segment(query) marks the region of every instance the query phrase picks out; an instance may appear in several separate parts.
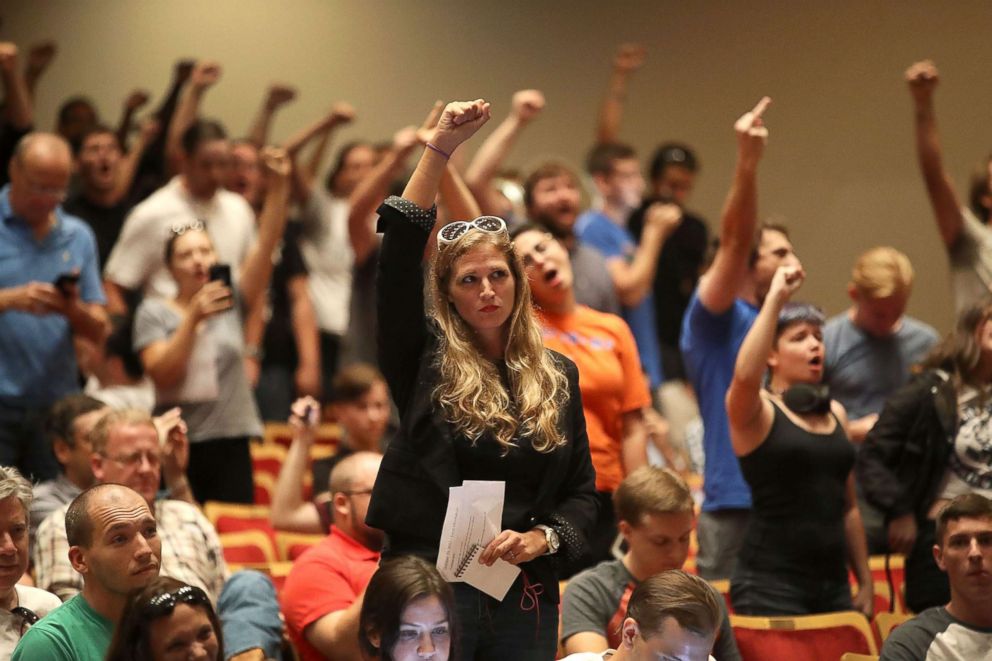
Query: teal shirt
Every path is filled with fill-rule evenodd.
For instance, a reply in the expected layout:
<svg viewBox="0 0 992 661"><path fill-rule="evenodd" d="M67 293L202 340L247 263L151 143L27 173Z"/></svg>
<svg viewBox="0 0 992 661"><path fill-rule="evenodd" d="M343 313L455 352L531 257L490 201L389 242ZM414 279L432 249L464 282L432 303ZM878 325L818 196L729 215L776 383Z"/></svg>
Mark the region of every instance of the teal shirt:
<svg viewBox="0 0 992 661"><path fill-rule="evenodd" d="M35 661L43 659L47 661L103 661L113 636L114 624L93 610L82 595L78 594L43 618L26 632L13 653L12 661Z"/></svg>

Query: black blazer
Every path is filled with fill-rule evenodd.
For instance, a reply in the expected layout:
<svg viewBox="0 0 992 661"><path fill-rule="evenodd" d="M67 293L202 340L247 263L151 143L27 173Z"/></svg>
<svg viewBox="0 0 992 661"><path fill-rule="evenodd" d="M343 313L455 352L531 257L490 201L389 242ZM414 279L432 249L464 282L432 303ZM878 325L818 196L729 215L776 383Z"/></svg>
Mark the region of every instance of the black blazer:
<svg viewBox="0 0 992 661"><path fill-rule="evenodd" d="M462 484L453 444L465 441L435 406L432 393L440 377L435 362L438 329L426 319L424 307L422 258L429 233L393 206L398 198L391 198L379 208L379 231L384 233L379 263L378 284L379 362L400 415L400 428L386 451L374 488L366 521L371 526L384 530L392 543L399 539L420 541L420 552L435 560L448 499L448 488ZM586 536L598 514L594 472L590 456L575 364L562 355L551 352L567 376L569 392L566 408L559 417L559 426L569 442L550 453L547 473L530 513L527 529L538 523L553 526L562 542L558 557L572 558L582 553ZM522 566L543 582L558 581L547 558L542 557ZM391 544L389 552L417 552L418 548Z"/></svg>

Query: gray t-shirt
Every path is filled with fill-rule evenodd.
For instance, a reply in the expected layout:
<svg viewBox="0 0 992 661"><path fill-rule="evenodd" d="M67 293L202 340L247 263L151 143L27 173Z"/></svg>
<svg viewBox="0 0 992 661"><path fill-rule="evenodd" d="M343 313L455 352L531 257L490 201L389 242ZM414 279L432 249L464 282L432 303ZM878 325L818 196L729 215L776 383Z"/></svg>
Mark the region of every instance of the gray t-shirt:
<svg viewBox="0 0 992 661"><path fill-rule="evenodd" d="M259 413L248 384L243 364L244 349L240 315L235 308L209 318L203 322L197 338L191 365L200 357L211 359L196 369L189 368L183 383L167 392L156 389L156 411L160 412L174 406L180 406L189 429L190 442L227 438L262 436L262 430ZM135 319L133 344L136 351L140 351L155 341L167 339L176 331L181 321L180 314L163 299L146 298L138 308ZM215 387L192 388L190 383L193 378L203 381L205 376L207 381L215 381ZM214 391L214 397L196 396L193 402L184 395L195 391L200 393Z"/></svg>
<svg viewBox="0 0 992 661"><path fill-rule="evenodd" d="M992 628L980 628L965 624L948 613L945 607L935 607L924 611L916 617L894 629L885 642L881 652L880 661L973 661L992 660Z"/></svg>
<svg viewBox="0 0 992 661"><path fill-rule="evenodd" d="M607 268L605 259L601 253L590 246L579 244L569 252L574 278L574 289L577 303L587 306L600 311L619 315L621 310L612 278Z"/></svg>
<svg viewBox="0 0 992 661"><path fill-rule="evenodd" d="M622 622L630 592L638 583L620 560L608 560L586 570L569 580L561 602L562 641L566 641L570 636L584 632L592 632L604 636L612 646L618 636L608 631L615 620L618 627ZM726 610L725 599L714 590L722 611L722 619L712 654L717 661L740 661L740 656Z"/></svg>
<svg viewBox="0 0 992 661"><path fill-rule="evenodd" d="M963 227L955 244L948 252L949 254L956 313L960 313L963 309L990 293L992 285L992 228L982 223L967 207L961 209Z"/></svg>
<svg viewBox="0 0 992 661"><path fill-rule="evenodd" d="M831 397L841 402L852 420L873 413L879 413L890 395L909 380L911 367L922 360L939 338L937 332L929 325L907 316L903 317L899 330L890 337L876 338L855 325L845 312L830 319L824 327L824 340L826 356L824 380L830 387Z"/></svg>

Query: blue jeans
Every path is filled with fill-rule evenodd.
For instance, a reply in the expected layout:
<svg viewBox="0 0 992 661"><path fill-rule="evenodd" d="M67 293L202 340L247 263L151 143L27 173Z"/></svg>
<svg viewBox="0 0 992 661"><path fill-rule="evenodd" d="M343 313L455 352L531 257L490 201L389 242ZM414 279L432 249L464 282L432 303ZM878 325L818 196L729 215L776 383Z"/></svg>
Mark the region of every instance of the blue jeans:
<svg viewBox="0 0 992 661"><path fill-rule="evenodd" d="M282 627L278 602L273 584L268 577L258 571L244 570L235 573L227 580L218 600L217 607L223 630L225 658L256 648L262 649L266 658L281 659Z"/></svg>
<svg viewBox="0 0 992 661"><path fill-rule="evenodd" d="M768 572L750 570L737 566L731 582L731 599L735 613L743 615L769 616L784 615L803 615L848 610L852 609L851 587L846 577L840 580L822 577L804 577Z"/></svg>
<svg viewBox="0 0 992 661"><path fill-rule="evenodd" d="M26 478L35 482L55 479L61 472L44 429L44 423L49 408L26 408L8 405L0 402L0 465L16 467Z"/></svg>
<svg viewBox="0 0 992 661"><path fill-rule="evenodd" d="M557 593L558 585L550 586L551 594L540 584L528 584L525 589L524 576L522 572L502 601L497 601L465 583L452 583L458 615L459 628L458 657L450 657L455 661L551 661L556 657L559 609L553 595Z"/></svg>

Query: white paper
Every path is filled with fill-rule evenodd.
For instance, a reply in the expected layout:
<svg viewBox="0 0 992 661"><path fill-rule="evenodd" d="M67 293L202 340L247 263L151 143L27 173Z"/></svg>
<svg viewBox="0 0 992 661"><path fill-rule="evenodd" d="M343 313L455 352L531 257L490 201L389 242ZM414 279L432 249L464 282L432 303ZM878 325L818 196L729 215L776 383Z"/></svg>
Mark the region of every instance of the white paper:
<svg viewBox="0 0 992 661"><path fill-rule="evenodd" d="M465 582L501 601L520 572L518 567L499 558L491 567L478 563L478 555L500 532L505 491L505 483L501 481L475 481L467 480L459 487L450 487L449 500L440 540L437 567L443 578L450 582Z"/></svg>

